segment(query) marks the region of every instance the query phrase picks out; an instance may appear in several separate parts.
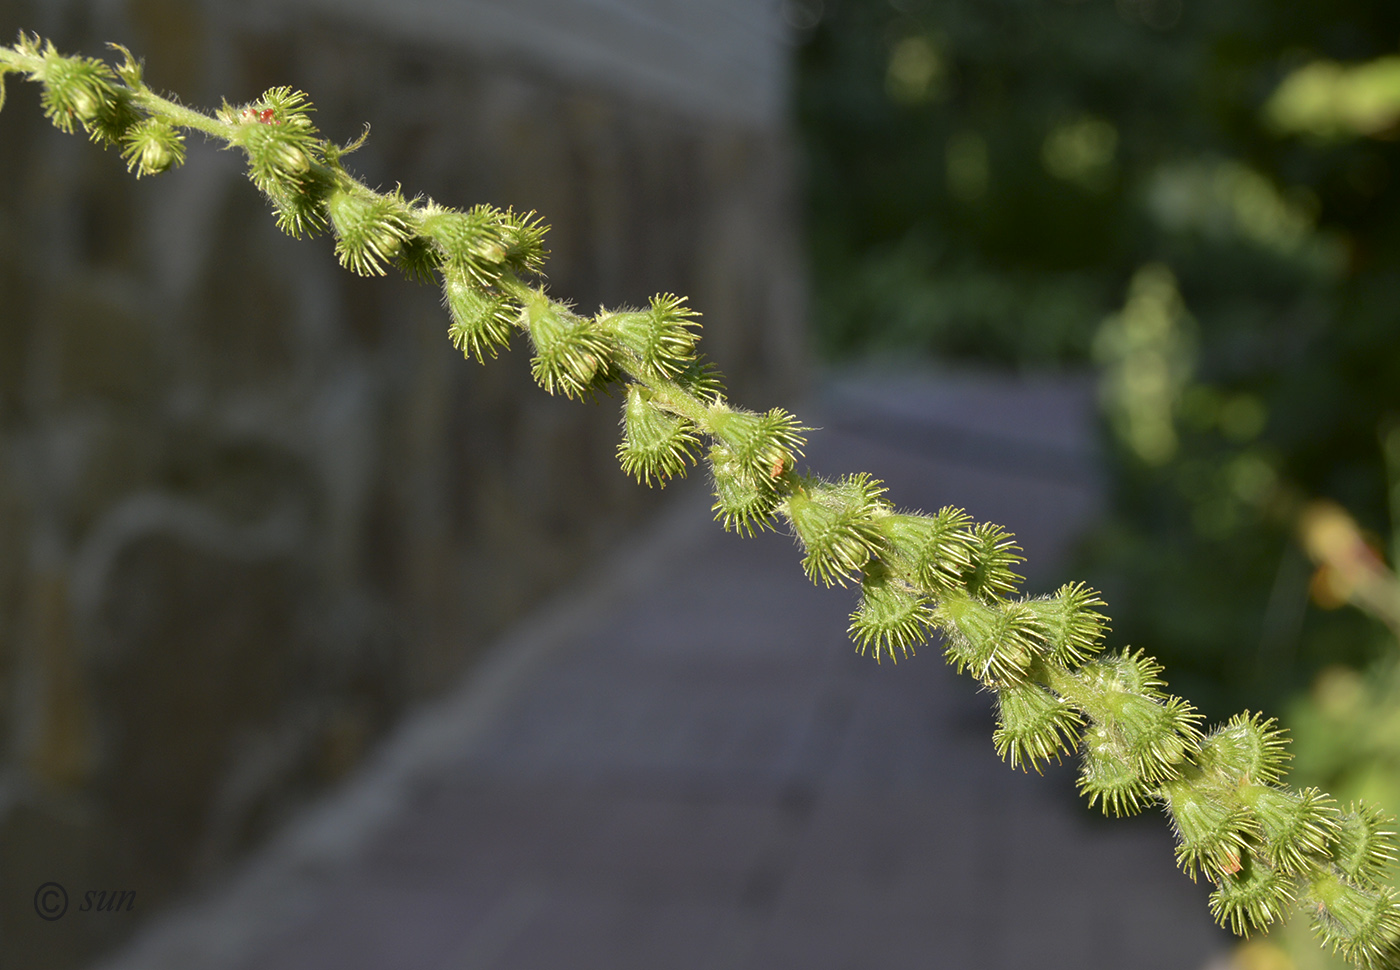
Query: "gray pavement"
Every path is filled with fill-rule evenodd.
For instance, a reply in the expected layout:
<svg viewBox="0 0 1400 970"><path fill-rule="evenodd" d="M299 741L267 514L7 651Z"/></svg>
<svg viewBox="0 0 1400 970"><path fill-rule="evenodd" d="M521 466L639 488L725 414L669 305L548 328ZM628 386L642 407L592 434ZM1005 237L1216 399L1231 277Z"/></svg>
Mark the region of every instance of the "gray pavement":
<svg viewBox="0 0 1400 970"><path fill-rule="evenodd" d="M935 645L896 666L856 655L844 634L855 591L817 589L803 578L792 539L777 534L742 540L711 525L702 482L680 487L667 517L597 575L511 633L463 686L401 728L360 775L289 828L227 885L152 923L106 970L611 970L895 970L899 968L1125 968L1199 970L1227 946L1206 912L1206 891L1175 871L1166 819L1097 820L1075 798L1070 765L1039 776L1012 771L992 752L990 698L946 668ZM804 418L816 425L807 459L823 474L866 470L885 480L897 505L928 510L950 503L1015 530L1027 552L1030 590L1051 589L1070 543L1099 507L1089 390L1083 381L863 375L832 379Z"/></svg>

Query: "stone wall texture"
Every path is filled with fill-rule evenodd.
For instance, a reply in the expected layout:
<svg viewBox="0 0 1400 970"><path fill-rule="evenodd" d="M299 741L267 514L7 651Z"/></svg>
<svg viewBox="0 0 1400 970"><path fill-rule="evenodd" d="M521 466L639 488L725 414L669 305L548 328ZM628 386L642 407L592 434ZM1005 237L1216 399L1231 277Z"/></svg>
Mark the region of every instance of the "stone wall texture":
<svg viewBox="0 0 1400 970"><path fill-rule="evenodd" d="M531 383L524 346L481 368L452 349L436 290L393 279L360 279L338 269L328 239L297 242L279 234L235 156L192 138L185 168L136 183L116 155L47 126L34 87L11 77L0 132L0 966L75 967L134 929L134 919L39 921L31 903L38 884L137 891L138 917L219 874L306 799L344 775L404 712L459 678L490 639L655 509L659 495L624 478L615 462L620 400L592 406L551 399ZM537 210L551 224L549 284L581 307L639 305L658 290L687 294L704 316L704 344L739 401L755 408L788 402L803 384L802 286L796 253L791 166L781 116L717 87L705 98L673 98L597 67L466 42L450 32L388 30L371 16L338 17L334 4L252 5L210 0L0 1L0 35L39 30L69 52L101 53L106 40L123 42L146 59L148 81L198 106L250 100L268 86L287 83L311 93L323 133L347 142L369 121L373 132L350 166L368 182L462 206L483 202ZM750 60L768 50L777 76L786 62L780 42L753 47Z"/></svg>

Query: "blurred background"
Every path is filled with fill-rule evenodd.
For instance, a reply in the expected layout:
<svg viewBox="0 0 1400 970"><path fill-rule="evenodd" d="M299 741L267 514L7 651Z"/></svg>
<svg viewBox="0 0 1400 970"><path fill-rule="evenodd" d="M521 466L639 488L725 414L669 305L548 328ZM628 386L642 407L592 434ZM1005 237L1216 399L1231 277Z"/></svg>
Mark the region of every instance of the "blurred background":
<svg viewBox="0 0 1400 970"><path fill-rule="evenodd" d="M832 460L884 461L919 480L902 504L958 502L1021 533L1037 590L1082 577L1105 592L1117 641L1162 659L1171 685L1215 721L1245 708L1278 714L1295 732L1295 781L1400 809L1400 589L1390 568L1400 543L1399 268L1400 11L1375 1L1313 5L1185 0L286 0L0 0L0 31L36 30L70 53L121 41L146 60L148 81L196 106L249 100L277 83L310 91L323 133L342 142L373 126L352 167L365 181L460 206L483 202L539 211L550 225L549 284L581 307L637 305L658 290L689 294L735 401L757 409L806 399L833 435ZM615 411L548 399L528 379L521 348L487 368L461 362L432 288L353 277L334 266L329 244L280 237L235 157L192 140L184 169L136 184L116 157L49 127L29 86L12 78L0 125L0 966L74 968L112 951L164 906L223 885L301 811L362 772L383 740L482 668L490 646L659 520L664 498L617 473ZM862 737L860 715L814 715L882 696L900 671L838 667L796 708L801 737ZM32 910L35 885L140 887L142 920L40 923ZM784 762L771 772L782 828L807 826L828 775ZM1230 957L1246 967L1329 966L1292 928ZM534 699L502 722L519 736L569 705ZM949 705L992 769L987 712ZM535 756L489 743L468 760L478 773ZM786 889L753 890L740 895L781 923ZM953 768L931 756L920 780L883 783L933 791ZM1072 831L1101 839L1056 775ZM916 711L908 760L941 735ZM483 921L536 918L530 894ZM1068 950L1075 966L1116 965L1101 952ZM755 965L826 966L820 954L776 959ZM824 652L842 651L842 600ZM1226 943L1201 930L1198 965ZM705 966L750 965L760 945ZM850 966L904 966L867 955Z"/></svg>

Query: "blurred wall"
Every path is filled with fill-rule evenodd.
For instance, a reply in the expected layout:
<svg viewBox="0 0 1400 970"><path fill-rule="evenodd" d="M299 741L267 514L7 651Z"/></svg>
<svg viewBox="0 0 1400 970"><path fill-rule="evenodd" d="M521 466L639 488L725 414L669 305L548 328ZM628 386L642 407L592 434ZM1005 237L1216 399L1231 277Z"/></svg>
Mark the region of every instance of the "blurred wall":
<svg viewBox="0 0 1400 970"><path fill-rule="evenodd" d="M328 238L299 243L279 234L236 157L192 138L185 168L137 184L117 156L47 126L34 87L11 77L0 123L0 754L0 948L5 966L72 966L131 930L133 920L40 922L31 905L38 884L137 890L141 911L218 872L305 798L348 771L405 709L463 673L481 646L657 506L658 495L623 478L614 461L619 401L590 406L549 399L530 382L523 345L483 369L450 347L436 291L392 279L360 280L336 267ZM289 4L120 0L33 3L0 0L0 36L39 30L67 52L102 53L104 41L120 41L145 58L149 83L199 105L246 101L278 83L310 91L323 133L346 142L368 121L373 134L350 166L369 182L463 207L481 201L538 210L551 224L551 290L583 307L641 303L656 290L686 293L704 314L705 343L741 403L762 407L791 399L803 377L802 305L784 117L787 54L768 3L574 0L303 0Z"/></svg>

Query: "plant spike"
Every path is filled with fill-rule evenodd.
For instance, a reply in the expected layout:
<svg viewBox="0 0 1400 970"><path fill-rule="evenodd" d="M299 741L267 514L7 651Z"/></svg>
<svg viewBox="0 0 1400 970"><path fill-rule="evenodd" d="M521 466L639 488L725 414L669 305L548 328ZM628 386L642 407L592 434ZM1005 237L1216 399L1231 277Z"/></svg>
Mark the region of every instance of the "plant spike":
<svg viewBox="0 0 1400 970"><path fill-rule="evenodd" d="M1245 712L1203 736L1191 705L1165 692L1159 664L1139 652L1101 653L1108 624L1099 595L1081 584L1068 584L1049 597L1017 598L1019 551L1010 532L949 507L931 515L897 512L884 503L881 483L861 473L829 482L795 471L807 429L781 408L760 414L731 407L716 371L696 353L696 315L679 296L659 294L646 309L580 316L527 281L543 265L545 225L535 216L480 205L464 211L371 189L347 173L340 160L364 140L340 147L318 136L305 93L276 87L245 107L225 105L211 117L151 92L130 52L115 69L96 59L62 56L51 43L22 34L14 45L0 48L0 107L7 73L41 83L44 112L65 133L80 125L95 143L120 146L126 164L138 177L168 170L184 161L182 128L199 131L247 154L250 177L274 206L279 227L295 237L333 230L340 263L360 275L382 275L392 262L413 279L441 278L453 345L478 362L496 354L520 328L533 345L532 373L545 391L578 398L625 385L623 441L617 452L623 471L649 484L684 473L707 438L717 517L725 528L751 534L786 518L805 550L803 567L810 579L830 585L860 578L862 595L849 630L859 650L896 660L938 629L949 661L996 693L999 721L992 740L999 756L1024 769L1082 750L1079 792L1112 814L1131 814L1153 803L1164 805L1176 831L1181 868L1216 884L1209 906L1215 919L1240 935L1270 925L1295 901L1308 909L1320 940L1363 970L1400 965L1400 899L1380 881L1395 857L1393 821L1372 806L1353 806L1344 814L1318 789L1293 790L1283 785L1286 738L1271 719Z"/></svg>

